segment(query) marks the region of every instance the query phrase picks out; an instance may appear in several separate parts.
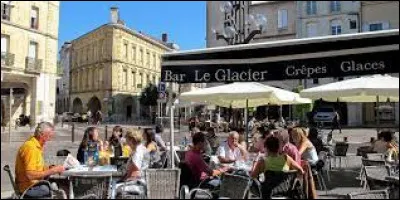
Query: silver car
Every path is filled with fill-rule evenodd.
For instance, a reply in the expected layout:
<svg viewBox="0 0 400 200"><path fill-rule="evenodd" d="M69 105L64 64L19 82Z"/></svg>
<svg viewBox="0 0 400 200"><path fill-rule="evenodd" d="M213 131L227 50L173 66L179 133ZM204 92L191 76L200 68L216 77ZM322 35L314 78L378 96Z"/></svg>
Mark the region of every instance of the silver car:
<svg viewBox="0 0 400 200"><path fill-rule="evenodd" d="M335 109L332 107L321 107L317 109L313 117L315 122L332 122L336 114L335 113Z"/></svg>

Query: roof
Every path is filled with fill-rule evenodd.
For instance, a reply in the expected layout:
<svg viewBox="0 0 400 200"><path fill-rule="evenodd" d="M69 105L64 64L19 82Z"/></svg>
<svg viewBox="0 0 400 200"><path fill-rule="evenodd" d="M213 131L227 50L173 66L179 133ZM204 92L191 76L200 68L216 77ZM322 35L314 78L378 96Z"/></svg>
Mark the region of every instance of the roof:
<svg viewBox="0 0 400 200"><path fill-rule="evenodd" d="M233 50L237 51L249 49L268 48L297 45L311 43L318 43L330 41L336 41L353 39L372 38L379 36L395 35L399 36L399 29L391 29L393 30L388 30L368 32L358 33L353 34L333 35L316 37L308 38L294 39L282 40L270 41L257 43L234 45L217 47L200 49L189 50L176 52L167 53L162 56L164 57L194 54L212 53L223 52Z"/></svg>
<svg viewBox="0 0 400 200"><path fill-rule="evenodd" d="M108 23L102 25L97 28L90 31L84 34L73 40L71 41L75 41L80 39L102 28L107 27L112 27L122 29L133 35L134 35L146 41L165 49L166 50L171 51L173 50L172 45L172 43L165 43L160 40L143 33L137 31L129 28L129 27L126 26L121 24L112 23Z"/></svg>

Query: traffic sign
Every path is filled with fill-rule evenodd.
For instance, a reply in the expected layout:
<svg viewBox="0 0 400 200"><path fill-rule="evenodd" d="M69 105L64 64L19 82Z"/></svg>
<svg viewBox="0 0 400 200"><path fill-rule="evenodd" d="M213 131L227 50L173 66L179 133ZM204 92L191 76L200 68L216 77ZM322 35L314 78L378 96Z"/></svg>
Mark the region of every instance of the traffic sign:
<svg viewBox="0 0 400 200"><path fill-rule="evenodd" d="M160 82L157 89L158 89L158 92L165 92L166 90L166 84L164 82Z"/></svg>

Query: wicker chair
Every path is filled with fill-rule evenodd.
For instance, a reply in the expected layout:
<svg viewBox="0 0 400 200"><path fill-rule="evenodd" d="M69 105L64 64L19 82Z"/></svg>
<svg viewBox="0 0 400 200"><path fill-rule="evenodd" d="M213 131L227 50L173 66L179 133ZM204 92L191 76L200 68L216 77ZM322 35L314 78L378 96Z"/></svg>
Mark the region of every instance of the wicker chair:
<svg viewBox="0 0 400 200"><path fill-rule="evenodd" d="M246 177L235 175L233 175L225 174L222 179L221 185L220 187L219 198L241 199L245 199L247 196L250 187L251 179Z"/></svg>
<svg viewBox="0 0 400 200"><path fill-rule="evenodd" d="M364 169L365 171L366 181L368 185L369 189L374 190L385 189L390 186L388 181L386 181L384 177L389 176L389 172L385 166L365 166Z"/></svg>
<svg viewBox="0 0 400 200"><path fill-rule="evenodd" d="M347 194L347 199L389 199L389 195L387 190L372 190L370 191L365 191L358 193L353 193Z"/></svg>
<svg viewBox="0 0 400 200"><path fill-rule="evenodd" d="M100 174L82 175L76 175L70 176L70 199L77 198L84 198L93 197L93 195L100 199L107 199L111 197L111 189L110 185L111 185L112 174L110 173L98 173Z"/></svg>
<svg viewBox="0 0 400 200"><path fill-rule="evenodd" d="M148 199L175 199L179 197L180 177L180 173L181 173L180 169L149 169L145 171L145 175L147 187L147 195L146 195Z"/></svg>
<svg viewBox="0 0 400 200"><path fill-rule="evenodd" d="M297 175L298 175L297 171L291 171L287 172L279 171L281 172L270 171L266 171L264 174L265 180L263 184L262 182L262 197L263 199L267 198L278 197L286 197L291 198L300 197L302 194L301 187L302 189L302 184L297 179ZM295 194L298 193L300 194Z"/></svg>

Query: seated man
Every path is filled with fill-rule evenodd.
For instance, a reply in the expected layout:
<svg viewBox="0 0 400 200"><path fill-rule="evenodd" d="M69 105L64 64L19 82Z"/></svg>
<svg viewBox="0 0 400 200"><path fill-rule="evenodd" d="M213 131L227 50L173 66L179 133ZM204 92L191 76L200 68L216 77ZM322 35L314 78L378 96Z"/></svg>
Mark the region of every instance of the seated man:
<svg viewBox="0 0 400 200"><path fill-rule="evenodd" d="M47 141L49 141L54 135L54 127L51 123L47 122L42 122L36 128L33 136L28 139L19 149L17 153L16 161L15 166L15 172L16 178L15 178L17 189L22 193L28 189L25 195L27 197L33 198L37 198L46 197L50 195L50 188L46 185L34 185L40 180L42 180L51 175L57 174L66 170L63 166L57 166L49 167L45 166L44 162L43 153L43 148Z"/></svg>
<svg viewBox="0 0 400 200"><path fill-rule="evenodd" d="M185 163L187 164L191 171L193 175L194 180L199 183L203 180L204 180L211 176L217 176L226 171L226 169L224 169L212 170L206 163L203 158L202 153L204 150L206 138L204 134L200 132L194 134L192 138L193 145L190 150L186 152L185 157Z"/></svg>
<svg viewBox="0 0 400 200"><path fill-rule="evenodd" d="M230 132L228 138L227 142L226 142L218 148L217 153L218 159L220 163L234 163L235 161L242 160L242 161L247 160L248 156L248 154L245 148L239 144L239 134L236 132Z"/></svg>

